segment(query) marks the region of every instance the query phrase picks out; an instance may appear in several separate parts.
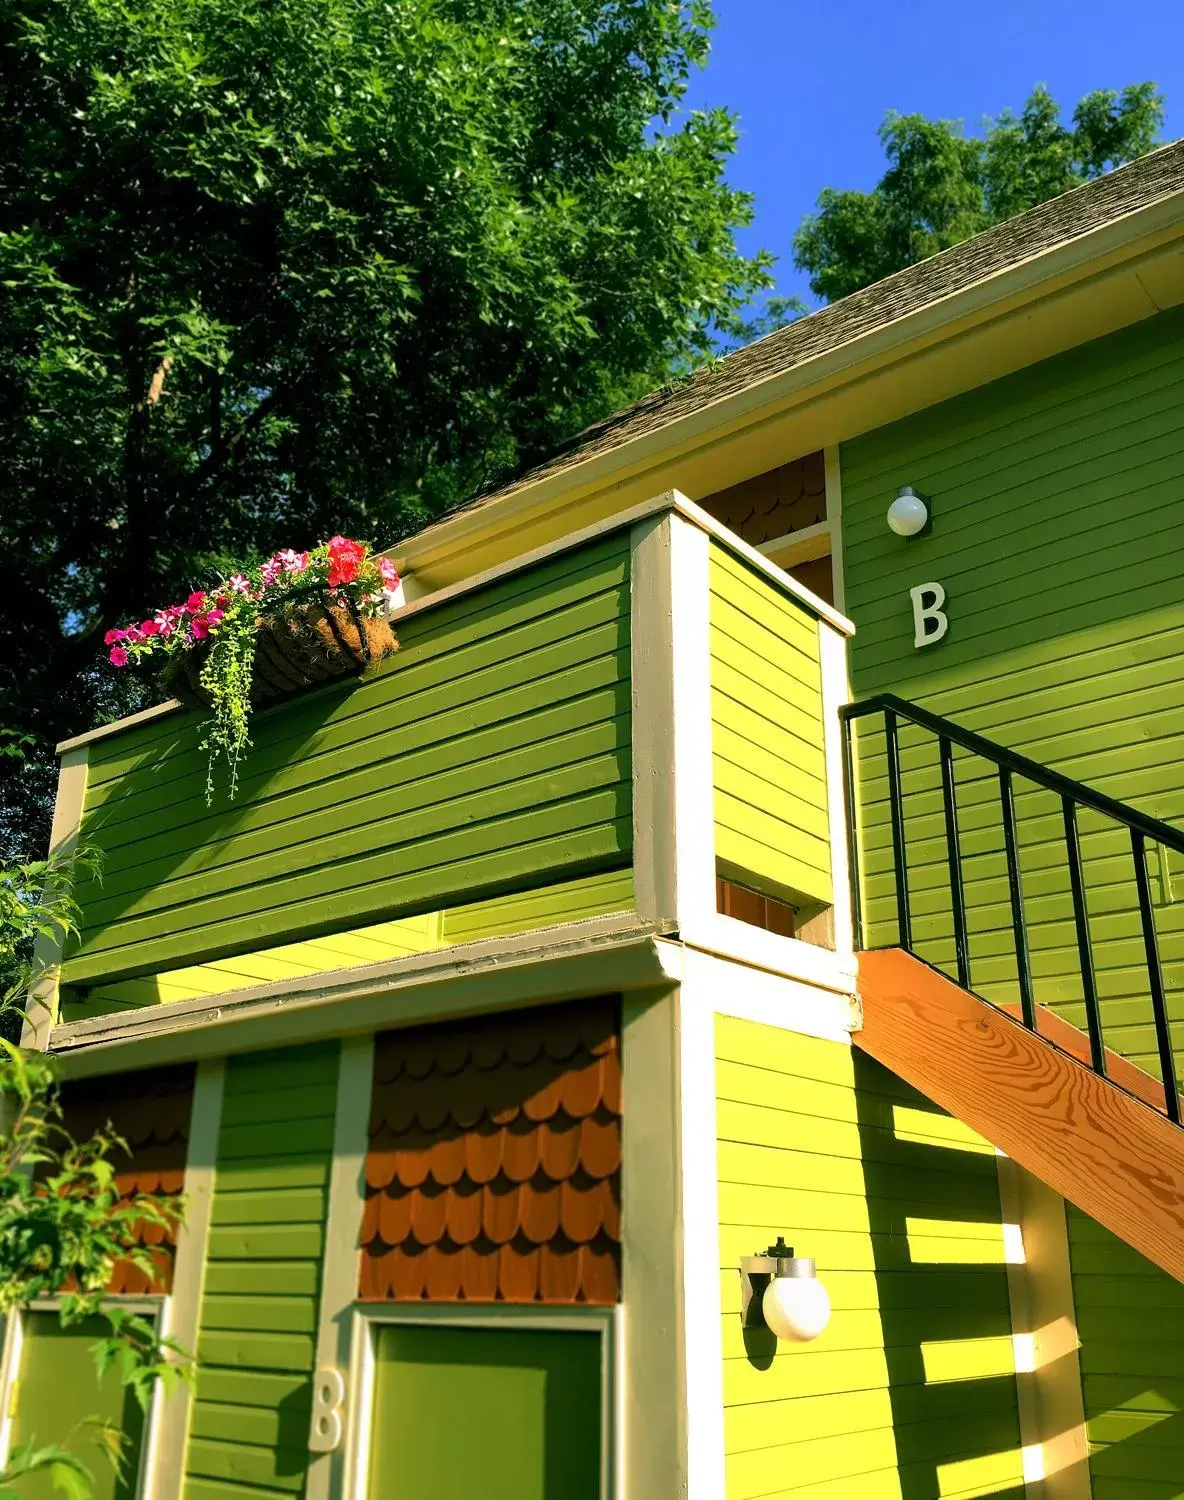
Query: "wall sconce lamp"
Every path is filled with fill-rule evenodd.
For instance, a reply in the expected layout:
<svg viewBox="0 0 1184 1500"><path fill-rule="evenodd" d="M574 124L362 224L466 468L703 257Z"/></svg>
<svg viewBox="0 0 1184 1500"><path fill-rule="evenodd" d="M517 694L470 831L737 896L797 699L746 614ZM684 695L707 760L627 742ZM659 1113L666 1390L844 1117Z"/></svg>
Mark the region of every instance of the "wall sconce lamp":
<svg viewBox="0 0 1184 1500"><path fill-rule="evenodd" d="M745 1328L766 1327L778 1338L808 1341L818 1337L828 1326L831 1309L829 1295L817 1277L815 1259L796 1256L780 1235L775 1244L757 1256L742 1258L740 1268L742 1283L742 1323Z"/></svg>
<svg viewBox="0 0 1184 1500"><path fill-rule="evenodd" d="M899 489L887 512L887 523L892 532L903 538L913 538L926 530L930 523L930 512L926 500L915 492L912 486L905 486Z"/></svg>

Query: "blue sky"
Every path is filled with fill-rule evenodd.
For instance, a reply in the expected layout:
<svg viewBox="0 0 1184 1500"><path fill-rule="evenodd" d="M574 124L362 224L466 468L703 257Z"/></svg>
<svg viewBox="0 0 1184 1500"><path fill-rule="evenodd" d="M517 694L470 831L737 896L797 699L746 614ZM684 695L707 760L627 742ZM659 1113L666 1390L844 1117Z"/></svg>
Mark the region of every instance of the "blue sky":
<svg viewBox="0 0 1184 1500"><path fill-rule="evenodd" d="M1083 93L1153 78L1167 97L1166 140L1184 136L1184 4L1179 0L1141 0L1129 8L1093 0L897 0L896 4L838 0L807 6L791 0L714 0L718 20L710 65L691 82L689 106L725 105L740 114L741 143L728 174L733 184L756 193L756 221L741 237L744 250L766 247L779 255L779 290L813 300L789 256L790 235L824 186L871 189L884 168L876 131L886 109L964 119L968 131L1009 105L1018 110L1035 82L1046 82L1066 116Z"/></svg>

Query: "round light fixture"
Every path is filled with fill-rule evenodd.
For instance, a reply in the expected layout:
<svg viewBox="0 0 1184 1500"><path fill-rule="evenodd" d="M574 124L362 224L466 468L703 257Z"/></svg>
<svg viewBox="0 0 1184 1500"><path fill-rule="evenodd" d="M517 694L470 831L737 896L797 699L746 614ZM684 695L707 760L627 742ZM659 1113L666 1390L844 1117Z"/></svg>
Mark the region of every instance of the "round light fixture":
<svg viewBox="0 0 1184 1500"><path fill-rule="evenodd" d="M924 500L909 486L904 486L898 492L887 512L887 521L892 532L903 538L911 538L923 531L929 520L929 510Z"/></svg>
<svg viewBox="0 0 1184 1500"><path fill-rule="evenodd" d="M780 1339L810 1341L821 1335L828 1325L831 1311L829 1294L816 1276L813 1259L799 1258L786 1263L796 1269L772 1276L765 1290L762 1301L762 1312L767 1326Z"/></svg>

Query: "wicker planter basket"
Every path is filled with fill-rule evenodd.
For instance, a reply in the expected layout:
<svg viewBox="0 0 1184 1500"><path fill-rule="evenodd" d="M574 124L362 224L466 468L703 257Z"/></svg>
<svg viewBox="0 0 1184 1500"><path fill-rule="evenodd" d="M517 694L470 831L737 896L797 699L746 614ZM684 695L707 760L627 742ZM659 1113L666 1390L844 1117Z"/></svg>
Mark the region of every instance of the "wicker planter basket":
<svg viewBox="0 0 1184 1500"><path fill-rule="evenodd" d="M252 703L258 706L336 678L363 671L397 651L397 643L388 620L363 616L351 605L302 604L259 620L251 698ZM211 699L200 683L200 673L209 651L191 650L171 660L162 675L164 689L192 706L211 707Z"/></svg>

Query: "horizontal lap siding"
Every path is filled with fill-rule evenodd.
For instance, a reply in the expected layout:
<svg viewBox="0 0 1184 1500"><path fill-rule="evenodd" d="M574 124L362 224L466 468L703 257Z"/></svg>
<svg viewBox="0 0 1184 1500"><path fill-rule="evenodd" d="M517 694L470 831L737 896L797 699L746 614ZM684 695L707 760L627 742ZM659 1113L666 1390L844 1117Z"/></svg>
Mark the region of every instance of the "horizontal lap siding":
<svg viewBox="0 0 1184 1500"><path fill-rule="evenodd" d="M813 616L715 543L710 558L710 626L716 854L727 873L778 896L802 895L821 905L831 904L832 894L824 752L818 624Z"/></svg>
<svg viewBox="0 0 1184 1500"><path fill-rule="evenodd" d="M184 1500L240 1500L248 1493L263 1499L303 1495L309 1457L308 1438L327 1195L333 1147L339 1049L337 1043L229 1059L227 1067L207 1259L197 1342L198 1374L185 1464Z"/></svg>
<svg viewBox="0 0 1184 1500"><path fill-rule="evenodd" d="M1184 824L1184 529L1179 502L1184 489L1184 317L1163 315L843 446L846 604L857 626L851 659L856 697L892 690L1109 795L1177 825ZM1086 812L1079 821L1106 1043L1153 1072L1157 1064L1129 837L1120 827ZM1082 1027L1084 1014L1059 799L1017 781L1017 820L1036 999ZM986 765L956 751L973 987L997 1002L1018 999L997 779ZM902 738L914 933L922 956L948 970L954 959L938 764L933 742L906 728ZM870 939L894 941L893 892L882 737L861 733L861 784ZM1171 1010L1184 1036L1184 873L1173 856L1170 866L1149 860ZM948 591L949 635L936 646L915 650L908 589L932 579ZM933 534L907 544L887 533L886 502L906 482L932 497Z"/></svg>
<svg viewBox="0 0 1184 1500"><path fill-rule="evenodd" d="M1184 826L1184 420L1184 315L1163 315L843 446L846 605L857 626L851 662L856 696L891 690L1152 815ZM1164 1335L1184 1319L1180 1286L1082 1215L1071 1213L1070 1229L1095 1500L1163 1500L1184 1494L1180 1423L1184 1378L1179 1339ZM1128 835L1103 819L1083 813L1080 820L1091 929L1106 1042L1153 1073L1158 1067ZM1059 802L1017 782L1017 819L1036 998L1080 1027L1084 1018ZM996 1002L1018 999L996 779L957 753L973 986ZM908 730L902 737L916 944L925 957L949 971L953 957L939 782L934 749ZM871 942L895 941L882 739L864 734L860 768ZM1184 872L1175 859L1148 861L1180 1070L1184 1028ZM914 650L908 588L932 579L946 586L950 628L940 645ZM883 515L895 489L907 483L933 498L933 533L909 544L889 536Z"/></svg>
<svg viewBox="0 0 1184 1500"><path fill-rule="evenodd" d="M81 941L65 972L72 983L175 967L405 912L443 906L488 891L523 889L628 861L631 841L628 539L613 537L409 619L399 629L401 651L370 680L339 685L259 715L237 802L204 807L200 726L195 718L150 723L94 747L82 833L103 855L102 881L83 890Z"/></svg>
<svg viewBox="0 0 1184 1500"><path fill-rule="evenodd" d="M265 949L226 960L98 986L86 992L85 1001L65 1000L63 1018L70 1021L116 1010L222 994L265 983L278 982L435 951L450 945L545 928L560 923L632 910L635 902L631 869L603 873L400 920L338 932L321 939Z"/></svg>
<svg viewBox="0 0 1184 1500"><path fill-rule="evenodd" d="M1091 1473L1095 1500L1180 1500L1184 1495L1184 1287L1076 1209L1069 1209L1069 1229Z"/></svg>
<svg viewBox="0 0 1184 1500"><path fill-rule="evenodd" d="M994 1154L985 1143L863 1055L841 1045L741 1020L717 1016L716 1039L727 1500L899 1500L991 1494L997 1500L1022 1500L1021 1462L1008 1295ZM828 1330L813 1344L777 1343L740 1327L739 1262L781 1234L787 1234L799 1254L815 1257L834 1309Z"/></svg>

